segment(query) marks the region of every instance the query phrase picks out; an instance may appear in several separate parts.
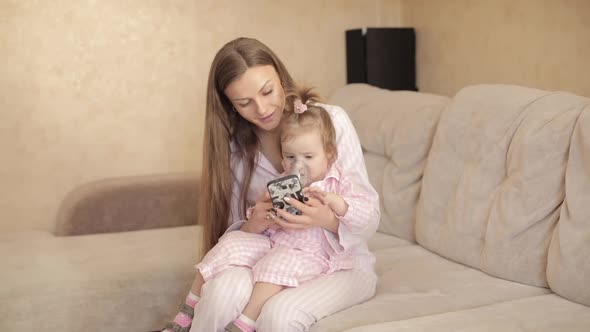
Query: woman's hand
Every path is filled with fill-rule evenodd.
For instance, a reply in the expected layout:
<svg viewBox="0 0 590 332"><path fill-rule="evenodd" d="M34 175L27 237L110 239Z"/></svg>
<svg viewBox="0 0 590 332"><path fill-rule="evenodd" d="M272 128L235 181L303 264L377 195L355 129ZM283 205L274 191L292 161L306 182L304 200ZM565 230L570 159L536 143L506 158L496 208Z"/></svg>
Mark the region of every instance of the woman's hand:
<svg viewBox="0 0 590 332"><path fill-rule="evenodd" d="M276 209L278 217L274 218L274 222L281 227L285 229L304 229L312 227L321 227L335 233L338 232L339 221L332 210L317 199L310 196L305 204L293 198L285 198L288 202L291 205L303 213L300 215L295 215L281 209Z"/></svg>
<svg viewBox="0 0 590 332"><path fill-rule="evenodd" d="M278 227L275 223L274 220L279 218L272 219L269 211L272 207L272 203L269 196L268 192L264 192L261 196L252 210L250 216L240 229L241 230L247 232L260 234L269 228L274 229Z"/></svg>
<svg viewBox="0 0 590 332"><path fill-rule="evenodd" d="M323 191L317 187L308 187L303 189L303 192L306 197L312 197L318 199L322 204L326 205L338 216L344 216L348 209L348 205L341 195L330 192Z"/></svg>

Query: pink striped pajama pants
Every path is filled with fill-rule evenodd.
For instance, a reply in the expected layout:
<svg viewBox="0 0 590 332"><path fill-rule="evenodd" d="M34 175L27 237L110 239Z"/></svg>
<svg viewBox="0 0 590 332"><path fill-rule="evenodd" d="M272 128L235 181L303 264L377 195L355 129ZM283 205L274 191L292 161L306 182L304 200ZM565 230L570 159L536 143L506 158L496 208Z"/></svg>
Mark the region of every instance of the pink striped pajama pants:
<svg viewBox="0 0 590 332"><path fill-rule="evenodd" d="M292 248L279 244L272 245L272 241L267 236L239 231L231 231L221 237L217 245L209 251L200 263L196 265L206 283L228 268L241 266L251 268L254 282L264 282L291 287L298 287L299 283L307 281L327 272L330 268L327 258L316 252L310 252Z"/></svg>

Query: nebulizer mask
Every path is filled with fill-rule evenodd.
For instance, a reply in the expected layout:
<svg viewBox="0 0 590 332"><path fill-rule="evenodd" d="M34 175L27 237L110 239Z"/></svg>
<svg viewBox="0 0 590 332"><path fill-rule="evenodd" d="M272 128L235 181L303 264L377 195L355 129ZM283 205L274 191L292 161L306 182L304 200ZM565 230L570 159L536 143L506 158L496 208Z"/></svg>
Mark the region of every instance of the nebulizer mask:
<svg viewBox="0 0 590 332"><path fill-rule="evenodd" d="M308 166L302 161L304 160L296 159L295 160L290 162L289 173L290 174L296 175L299 179L302 187L306 187L310 185L311 184L310 173Z"/></svg>

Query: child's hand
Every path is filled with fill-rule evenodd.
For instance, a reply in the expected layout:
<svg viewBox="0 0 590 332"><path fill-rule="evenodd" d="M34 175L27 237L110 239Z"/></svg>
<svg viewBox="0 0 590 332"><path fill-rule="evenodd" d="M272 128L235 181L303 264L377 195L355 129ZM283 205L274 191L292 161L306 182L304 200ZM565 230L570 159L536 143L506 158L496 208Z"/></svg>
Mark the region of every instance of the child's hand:
<svg viewBox="0 0 590 332"><path fill-rule="evenodd" d="M268 228L266 229L273 230L277 230L283 228L280 225L275 222L276 223L269 224ZM273 217L271 217L272 219L276 218L276 215L273 214Z"/></svg>

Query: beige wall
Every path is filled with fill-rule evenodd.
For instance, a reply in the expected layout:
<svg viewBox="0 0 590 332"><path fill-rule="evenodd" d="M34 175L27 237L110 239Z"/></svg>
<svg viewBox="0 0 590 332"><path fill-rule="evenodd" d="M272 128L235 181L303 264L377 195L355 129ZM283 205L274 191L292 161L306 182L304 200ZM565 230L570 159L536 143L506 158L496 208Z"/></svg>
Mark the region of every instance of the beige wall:
<svg viewBox="0 0 590 332"><path fill-rule="evenodd" d="M154 0L119 1L59 0L52 1L14 0L0 3L0 231L34 228L52 229L58 204L69 190L84 182L105 177L196 170L200 168L204 94L209 65L216 50L229 40L242 35L259 38L276 51L290 69L294 77L317 86L326 95L345 82L344 30L364 26L394 26L399 24L399 1L373 0L228 1Z"/></svg>
<svg viewBox="0 0 590 332"><path fill-rule="evenodd" d="M582 0L380 0L222 1L170 0L97 1L59 0L54 1L14 0L0 3L0 231L34 228L51 229L58 204L67 192L81 183L106 177L193 170L200 168L204 92L209 64L215 52L224 42L241 35L254 36L264 41L279 54L296 78L317 86L325 96L345 82L344 29L368 26L415 26L418 34L418 84L422 91L451 95L467 84L489 82L512 83L553 90L567 90L590 97L590 22L590 1Z"/></svg>
<svg viewBox="0 0 590 332"><path fill-rule="evenodd" d="M465 85L480 83L510 83L550 90L565 90L590 97L590 1L586 0L417 0L401 0L401 23L405 26L414 26L417 30L417 62L418 84L421 91L452 95Z"/></svg>

